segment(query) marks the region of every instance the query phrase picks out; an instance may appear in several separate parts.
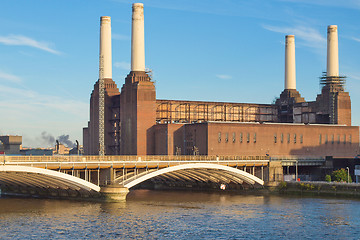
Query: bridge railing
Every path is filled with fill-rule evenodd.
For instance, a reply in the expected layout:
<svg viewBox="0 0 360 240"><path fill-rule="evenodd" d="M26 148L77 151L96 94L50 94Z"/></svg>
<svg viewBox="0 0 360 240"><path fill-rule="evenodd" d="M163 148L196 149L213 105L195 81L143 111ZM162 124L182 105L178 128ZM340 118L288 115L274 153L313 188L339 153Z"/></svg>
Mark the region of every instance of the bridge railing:
<svg viewBox="0 0 360 240"><path fill-rule="evenodd" d="M172 156L166 155L155 155L137 156L133 155L129 156L122 155L118 156L82 156L72 155L68 156L62 155L56 155L52 156L0 156L0 161L7 162L76 162L109 161L113 162L118 161L225 161L248 160L270 160L269 156L235 156L231 155L229 156L223 155L223 156L191 155Z"/></svg>
<svg viewBox="0 0 360 240"><path fill-rule="evenodd" d="M325 161L325 157L319 156L274 156L270 158L270 160L275 161Z"/></svg>

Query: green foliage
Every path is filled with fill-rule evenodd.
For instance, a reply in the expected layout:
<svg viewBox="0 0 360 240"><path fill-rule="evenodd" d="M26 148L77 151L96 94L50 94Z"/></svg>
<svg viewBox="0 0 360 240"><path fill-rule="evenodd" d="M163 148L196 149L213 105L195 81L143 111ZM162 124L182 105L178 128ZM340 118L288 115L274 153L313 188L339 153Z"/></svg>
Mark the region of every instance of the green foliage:
<svg viewBox="0 0 360 240"><path fill-rule="evenodd" d="M280 190L284 190L287 189L287 183L285 182L280 182L278 186Z"/></svg>
<svg viewBox="0 0 360 240"><path fill-rule="evenodd" d="M348 180L348 175L347 170L346 170L342 168L342 169L337 170L333 171L332 175L332 179L336 182L347 182ZM349 182L351 183L352 181L351 176L349 176Z"/></svg>
<svg viewBox="0 0 360 240"><path fill-rule="evenodd" d="M331 182L331 176L330 175L326 175L325 178L326 183L327 182Z"/></svg>
<svg viewBox="0 0 360 240"><path fill-rule="evenodd" d="M299 183L301 184L299 186L301 190L307 190L308 191L316 189L314 188L316 187L312 184Z"/></svg>

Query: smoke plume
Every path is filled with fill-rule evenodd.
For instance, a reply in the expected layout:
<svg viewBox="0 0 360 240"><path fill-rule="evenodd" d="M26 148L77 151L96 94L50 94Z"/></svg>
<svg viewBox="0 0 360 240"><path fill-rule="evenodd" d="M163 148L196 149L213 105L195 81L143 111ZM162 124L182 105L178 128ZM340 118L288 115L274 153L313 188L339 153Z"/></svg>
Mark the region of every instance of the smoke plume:
<svg viewBox="0 0 360 240"><path fill-rule="evenodd" d="M50 134L49 134L45 131L44 130L41 134L41 138L46 145L48 145L53 146L55 143L55 138Z"/></svg>
<svg viewBox="0 0 360 240"><path fill-rule="evenodd" d="M50 134L45 131L44 130L41 134L41 138L42 140L46 145L53 146L56 144L56 139L58 140L60 144L64 144L66 146L70 148L76 147L76 144L69 139L69 135L63 135L59 136L56 138Z"/></svg>
<svg viewBox="0 0 360 240"><path fill-rule="evenodd" d="M69 139L69 135L62 135L58 137L57 136L58 141L66 146L70 148L76 147L76 144L70 140Z"/></svg>

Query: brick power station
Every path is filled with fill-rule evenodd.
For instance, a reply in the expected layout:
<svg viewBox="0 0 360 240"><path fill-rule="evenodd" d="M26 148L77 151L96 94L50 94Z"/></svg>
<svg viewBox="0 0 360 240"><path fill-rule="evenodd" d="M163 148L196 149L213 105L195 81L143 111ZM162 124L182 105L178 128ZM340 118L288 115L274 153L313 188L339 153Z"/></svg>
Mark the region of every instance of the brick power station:
<svg viewBox="0 0 360 240"><path fill-rule="evenodd" d="M359 126L351 126L351 102L349 93L344 91L345 77L339 75L338 50L338 34L336 25L328 26L327 39L327 71L320 79L322 90L315 100L307 103L296 89L295 58L295 43L293 34L286 36L285 61L285 89L274 104L258 104L196 101L157 100L155 86L145 69L144 21L143 4L135 3L132 8L131 69L120 92L112 78L111 33L111 17L101 17L100 32L100 67L99 80L95 83L90 102L90 120L87 127L83 129L84 154L89 155L233 155L310 156L355 157L359 152Z"/></svg>

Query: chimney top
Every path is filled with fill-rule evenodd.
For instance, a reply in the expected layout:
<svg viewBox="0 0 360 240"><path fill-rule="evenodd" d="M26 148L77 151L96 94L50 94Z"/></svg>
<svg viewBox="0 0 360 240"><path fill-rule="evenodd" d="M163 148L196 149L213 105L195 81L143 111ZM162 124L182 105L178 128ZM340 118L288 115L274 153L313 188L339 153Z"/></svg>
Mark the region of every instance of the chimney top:
<svg viewBox="0 0 360 240"><path fill-rule="evenodd" d="M101 16L100 19L101 23L110 22L111 21L111 17L109 16Z"/></svg>
<svg viewBox="0 0 360 240"><path fill-rule="evenodd" d="M133 7L143 7L143 3L133 3Z"/></svg>

